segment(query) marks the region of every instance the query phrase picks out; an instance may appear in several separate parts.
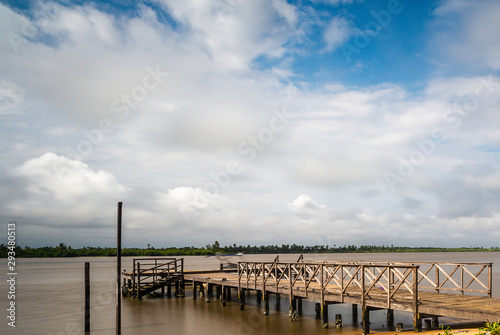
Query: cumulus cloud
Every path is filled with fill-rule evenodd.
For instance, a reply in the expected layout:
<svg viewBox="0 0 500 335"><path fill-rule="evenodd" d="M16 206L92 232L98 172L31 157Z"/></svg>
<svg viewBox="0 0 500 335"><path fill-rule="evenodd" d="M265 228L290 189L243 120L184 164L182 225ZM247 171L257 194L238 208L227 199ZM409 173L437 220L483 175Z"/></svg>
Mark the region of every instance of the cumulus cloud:
<svg viewBox="0 0 500 335"><path fill-rule="evenodd" d="M326 44L325 51L332 51L339 47L353 36L355 32L355 30L350 23L346 18L341 16L337 16L332 19L329 23L325 29L324 34L324 39Z"/></svg>
<svg viewBox="0 0 500 335"><path fill-rule="evenodd" d="M312 81L294 72L294 65L312 30L320 27L317 39L331 52L352 36L354 27L344 16L333 16L323 20L312 9L300 8L285 1L164 1L152 7L145 3L133 7L131 15L116 15L91 5L65 5L50 3L30 9L28 15L0 3L0 34L20 39L0 41L0 132L2 221L14 219L31 228L22 237L30 244L68 242L80 245L92 242L109 245L113 242L116 201L125 202L125 224L128 245L203 245L218 240L222 243L388 244L388 240L416 245L436 242L427 235L431 228L439 235L454 231L453 244L464 244L473 233L478 244L497 233L499 191L498 163L500 80L496 74L482 75L431 76L418 84L423 88L415 90L401 83L374 83L359 87L334 80L325 84ZM454 14L467 31L442 47L452 49L455 40L487 51L482 55L469 53L485 64L485 69L495 69L495 39L479 21L491 22L486 9L495 14L496 5L486 2L471 7L471 20L465 19L463 2L448 2L434 13L435 21ZM469 37L477 34L477 28L493 41L490 47ZM294 117L277 124L277 111L293 113ZM227 171L227 162L239 162L242 170L232 174ZM386 171L400 177L392 189L387 184ZM335 6L353 1L332 1Z"/></svg>
<svg viewBox="0 0 500 335"><path fill-rule="evenodd" d="M500 5L497 1L483 0L474 2L450 0L451 1L444 1L434 12L436 16L434 24L440 28L432 40L432 47L442 51L442 55L441 61L449 66L456 62L458 66L454 66L453 69L457 68L466 64L475 69L500 70L500 61L498 55L500 52L500 37L496 33L500 28L500 24L496 18L500 15ZM447 22L453 22L452 25L442 23L445 18ZM447 58L445 63L443 58ZM452 59L454 61L449 64Z"/></svg>

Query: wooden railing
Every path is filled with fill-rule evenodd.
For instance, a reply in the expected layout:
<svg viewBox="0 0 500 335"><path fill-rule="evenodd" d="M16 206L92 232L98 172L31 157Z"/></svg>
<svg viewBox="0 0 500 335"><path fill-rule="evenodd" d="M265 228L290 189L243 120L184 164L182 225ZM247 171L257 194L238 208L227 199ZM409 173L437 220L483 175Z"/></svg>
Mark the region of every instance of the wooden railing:
<svg viewBox="0 0 500 335"><path fill-rule="evenodd" d="M426 262L418 263L396 262L348 262L314 261L304 260L300 258L298 262L279 262L278 258L273 262L238 262L238 288L265 289L272 286L283 290L288 290L291 297L296 292L306 296L310 293L320 293L323 303L325 295L336 296L336 301L343 302L347 295L360 297L362 305L371 294L379 299L384 299L386 308L390 309L392 304L396 301L397 294L402 292L405 299L411 299L413 306L413 312L418 311L418 292L424 290L447 291L454 292L492 295L492 263L436 263Z"/></svg>
<svg viewBox="0 0 500 335"><path fill-rule="evenodd" d="M452 291L459 292L463 295L467 293L476 294L484 294L492 297L492 263L480 263L466 262L462 263L454 262L418 262L414 263L408 262L383 262L361 261L355 262L339 262L343 264L365 265L365 267L372 267L390 265L397 265L401 266L412 265L419 265L418 276L418 289L422 291L425 290L433 290L438 293L442 291ZM329 261L311 261L315 263L329 263Z"/></svg>
<svg viewBox="0 0 500 335"><path fill-rule="evenodd" d="M314 262L303 261L295 263L275 262L238 262L238 288L250 288L255 289L260 288L265 291L267 287L272 286L289 291L290 296L294 295L294 291L299 292L307 297L310 293L320 293L322 302L325 295L337 295L341 303L348 294L360 296L362 305L371 292L380 296L381 291L385 297L387 308L391 308L391 303L395 301L395 293L405 290L405 295L410 295L416 304L418 297L418 265L407 264L401 265L384 265L330 262Z"/></svg>
<svg viewBox="0 0 500 335"><path fill-rule="evenodd" d="M134 290L136 287L139 294L141 284L158 282L160 280L166 280L170 279L174 276L178 276L183 274L184 267L183 258L178 259L176 258L134 258L133 263L132 282L133 280Z"/></svg>
<svg viewBox="0 0 500 335"><path fill-rule="evenodd" d="M419 278L419 289L426 290L435 290L435 292L446 291L452 291L459 292L462 296L466 293L473 293L485 294L492 297L492 263L440 263L424 262L420 263Z"/></svg>

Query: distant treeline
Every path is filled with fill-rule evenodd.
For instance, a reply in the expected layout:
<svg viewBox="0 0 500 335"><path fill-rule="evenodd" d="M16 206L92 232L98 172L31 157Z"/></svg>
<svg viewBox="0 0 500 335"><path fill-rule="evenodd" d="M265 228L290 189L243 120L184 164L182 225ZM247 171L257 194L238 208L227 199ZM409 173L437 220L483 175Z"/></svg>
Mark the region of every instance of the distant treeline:
<svg viewBox="0 0 500 335"><path fill-rule="evenodd" d="M333 247L326 245L305 246L295 244L289 245L289 244L261 246L238 246L234 244L231 246L220 246L216 240L214 244L203 247L186 247L178 248L174 247L160 248L156 248L150 245L146 248L122 248L122 256L179 256L202 255L214 255L217 253L236 254L234 253L255 254L320 253L364 253L375 252L379 253L384 252L460 252L483 251L500 251L499 247L484 248L480 247L446 248L428 247L405 247L364 245L360 246L350 245L338 246L334 245ZM36 248L15 246L15 257L72 257L95 256L116 256L116 248L88 247L76 248L60 243L59 246L53 247L48 246ZM8 245L0 244L0 257L5 258L8 254Z"/></svg>

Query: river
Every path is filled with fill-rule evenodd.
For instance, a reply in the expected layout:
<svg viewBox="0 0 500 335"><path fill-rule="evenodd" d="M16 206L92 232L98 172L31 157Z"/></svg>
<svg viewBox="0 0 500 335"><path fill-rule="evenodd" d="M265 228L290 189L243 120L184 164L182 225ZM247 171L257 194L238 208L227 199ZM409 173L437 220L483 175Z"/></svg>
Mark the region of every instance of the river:
<svg viewBox="0 0 500 335"><path fill-rule="evenodd" d="M84 262L91 262L91 334L115 334L115 310L116 258L89 257L85 258L54 258L18 259L16 285L16 328L9 327L6 319L8 304L7 294L9 289L6 279L0 283L1 304L4 316L0 326L0 334L45 335L60 335L83 334L84 282ZM271 297L270 316L264 316L255 296L248 297L244 312L239 310L237 299L233 292L233 300L223 307L215 299L209 304L203 299L193 300L188 288L186 298L159 298L138 300L129 298L122 299L122 334L183 334L210 335L293 334L297 335L316 334L361 334L359 321L353 324L350 305L342 304L329 306L330 329L323 329L320 321L315 319L314 302L303 301L303 314L297 322L290 322L288 315L288 299L282 296L280 310L276 309L275 299ZM306 254L304 259L343 260L368 260L420 262L424 261L441 262L493 262L493 296L500 297L500 252L459 253L383 253L361 254ZM213 257L189 256L184 258L185 269L197 269L218 268L219 260ZM374 333L387 331L385 310L371 312L371 329ZM410 313L395 311L395 322L402 322L405 328L412 328L412 319ZM276 255L243 255L243 261L272 261ZM335 314L343 314L343 329L334 328ZM296 261L299 255L280 255L280 261ZM123 257L123 268L132 269L132 258ZM441 318L442 323L456 321L451 319Z"/></svg>

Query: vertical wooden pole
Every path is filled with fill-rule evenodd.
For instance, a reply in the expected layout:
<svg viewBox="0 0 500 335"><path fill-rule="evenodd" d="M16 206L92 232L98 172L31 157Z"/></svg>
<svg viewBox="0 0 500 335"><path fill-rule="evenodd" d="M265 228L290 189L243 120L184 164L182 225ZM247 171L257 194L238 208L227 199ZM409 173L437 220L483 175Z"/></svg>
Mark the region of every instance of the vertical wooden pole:
<svg viewBox="0 0 500 335"><path fill-rule="evenodd" d="M242 288L238 290L238 294L240 310L244 310L245 300L245 290Z"/></svg>
<svg viewBox="0 0 500 335"><path fill-rule="evenodd" d="M85 262L85 272L84 276L85 288L85 314L84 318L85 326L85 334L90 334L90 264L89 262Z"/></svg>
<svg viewBox="0 0 500 335"><path fill-rule="evenodd" d="M207 290L206 303L211 302L211 300L213 296L213 285L209 283L207 285Z"/></svg>
<svg viewBox="0 0 500 335"><path fill-rule="evenodd" d="M297 299L297 315L301 316L302 314L302 298L300 297L298 298Z"/></svg>
<svg viewBox="0 0 500 335"><path fill-rule="evenodd" d="M488 267L488 292L489 297L492 297L492 263L490 263Z"/></svg>
<svg viewBox="0 0 500 335"><path fill-rule="evenodd" d="M142 298L140 286L140 270L140 262L137 262L137 294L138 300L141 300Z"/></svg>
<svg viewBox="0 0 500 335"><path fill-rule="evenodd" d="M281 303L281 298L280 293L276 293L276 310L278 310L279 312Z"/></svg>
<svg viewBox="0 0 500 335"><path fill-rule="evenodd" d="M197 298L197 282L195 281L193 281L193 299L196 300Z"/></svg>
<svg viewBox="0 0 500 335"><path fill-rule="evenodd" d="M464 272L463 265L461 265L460 268L461 272L460 273L460 278L461 284L460 282L461 288L461 295L464 295Z"/></svg>
<svg viewBox="0 0 500 335"><path fill-rule="evenodd" d="M269 293L267 292L263 292L264 306L264 315L267 316L269 315Z"/></svg>
<svg viewBox="0 0 500 335"><path fill-rule="evenodd" d="M360 265L361 277L361 307L362 321L362 325L363 335L365 335L369 334L369 323L370 325L369 316L369 310L366 305L366 301L365 292L366 289L365 284L365 270L364 265ZM359 276L359 272L358 270L358 274Z"/></svg>
<svg viewBox="0 0 500 335"><path fill-rule="evenodd" d="M422 330L422 320L420 317L418 309L418 271L419 267L415 266L412 270L413 279L413 314L414 332L421 332Z"/></svg>
<svg viewBox="0 0 500 335"><path fill-rule="evenodd" d="M118 202L117 223L117 278L116 301L116 335L121 335L121 275L121 245L122 223L122 202Z"/></svg>
<svg viewBox="0 0 500 335"><path fill-rule="evenodd" d="M392 328L394 325L394 310L392 309L388 309L387 312L387 323L389 328Z"/></svg>
<svg viewBox="0 0 500 335"><path fill-rule="evenodd" d="M439 284L440 286L439 277L439 269L437 265L438 264L433 265L435 266L436 280L436 293L439 293Z"/></svg>

